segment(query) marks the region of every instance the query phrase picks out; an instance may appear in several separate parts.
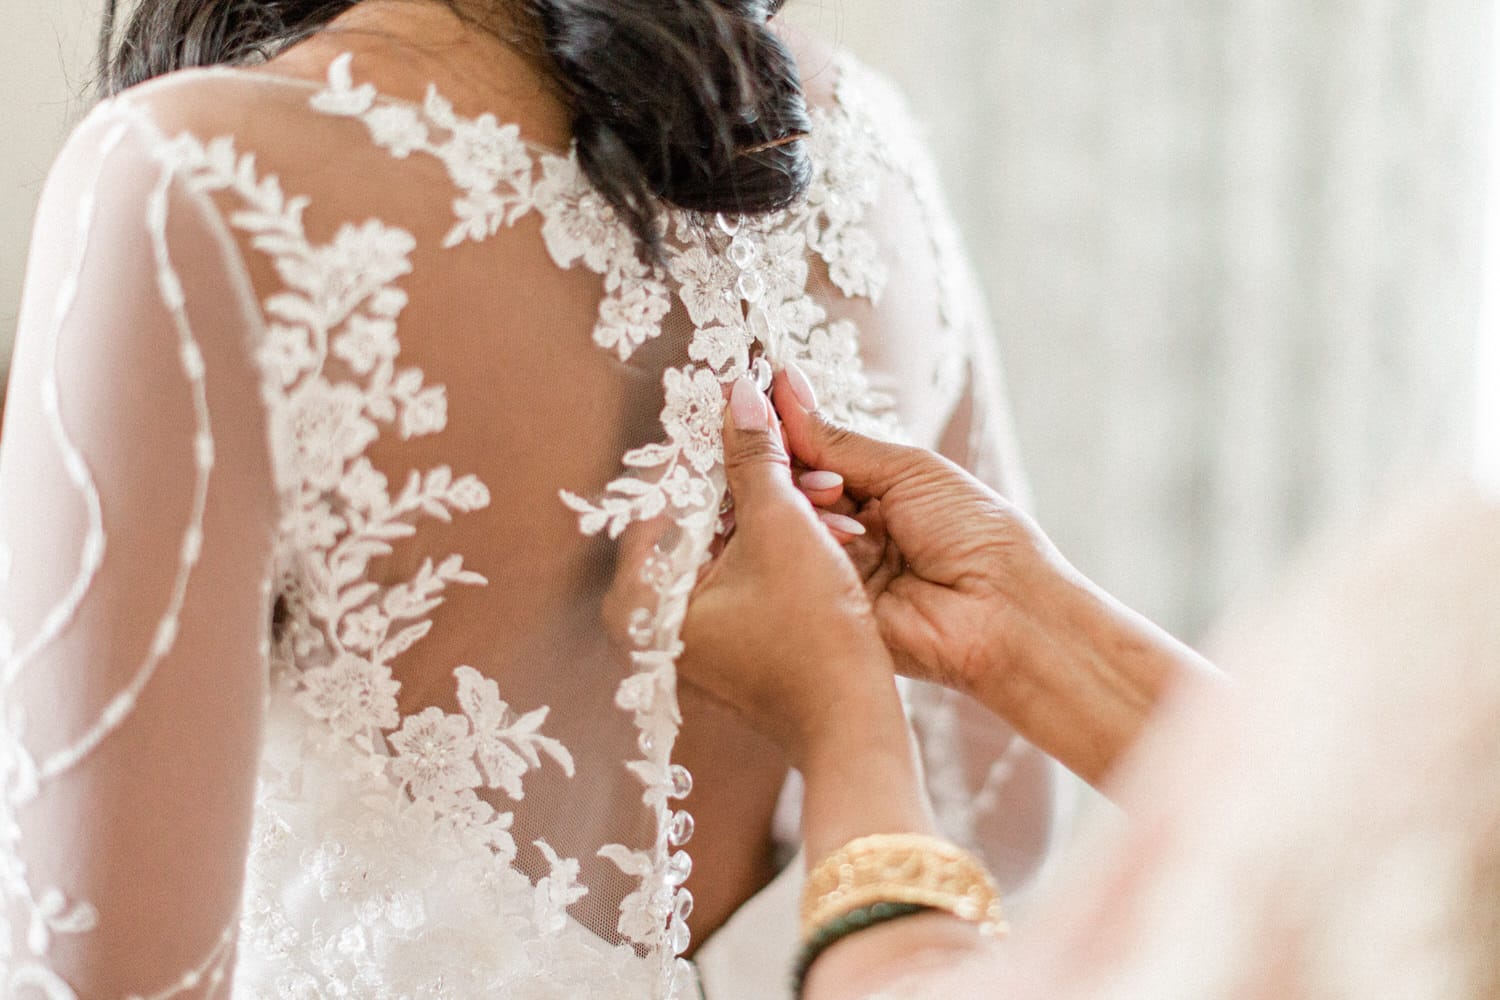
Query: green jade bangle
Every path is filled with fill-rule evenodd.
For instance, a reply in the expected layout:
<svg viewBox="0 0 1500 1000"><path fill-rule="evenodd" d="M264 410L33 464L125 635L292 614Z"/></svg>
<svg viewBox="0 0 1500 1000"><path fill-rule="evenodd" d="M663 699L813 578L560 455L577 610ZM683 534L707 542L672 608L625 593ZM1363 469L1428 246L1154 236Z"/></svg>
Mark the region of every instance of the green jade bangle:
<svg viewBox="0 0 1500 1000"><path fill-rule="evenodd" d="M814 933L801 950L793 976L793 996L800 998L808 971L815 960L833 944L857 932L892 920L930 910L931 907L913 903L881 902L853 910L825 924Z"/></svg>

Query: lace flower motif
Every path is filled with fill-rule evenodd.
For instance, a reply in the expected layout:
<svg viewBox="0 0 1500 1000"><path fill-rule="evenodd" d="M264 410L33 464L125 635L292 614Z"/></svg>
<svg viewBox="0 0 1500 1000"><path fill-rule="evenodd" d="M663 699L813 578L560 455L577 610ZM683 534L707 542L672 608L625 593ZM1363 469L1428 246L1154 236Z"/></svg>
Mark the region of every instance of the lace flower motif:
<svg viewBox="0 0 1500 1000"><path fill-rule="evenodd" d="M664 374L667 401L660 418L670 437L695 471L704 474L722 460L722 433L723 391L719 380L711 370L690 367L682 370L668 369Z"/></svg>
<svg viewBox="0 0 1500 1000"><path fill-rule="evenodd" d="M388 738L397 753L391 764L392 773L407 785L415 798L436 798L445 793L471 789L482 781L474 762L475 744L468 721L464 716L446 714L438 707L429 707L416 715L405 717L399 730Z"/></svg>
<svg viewBox="0 0 1500 1000"><path fill-rule="evenodd" d="M694 324L701 328L739 324L743 318L741 300L734 290L738 272L725 255L702 243L696 243L673 255L670 264L670 274L678 284L678 293Z"/></svg>
<svg viewBox="0 0 1500 1000"><path fill-rule="evenodd" d="M283 418L293 449L293 467L299 479L318 492L334 489L338 484L347 462L363 453L366 447L379 436L374 423L365 416L365 396L356 386L345 384L334 385L321 378L311 378L288 396Z"/></svg>
<svg viewBox="0 0 1500 1000"><path fill-rule="evenodd" d="M661 270L642 262L633 232L608 202L589 182L574 154L565 158L549 155L541 156L542 179L536 185L536 207L543 217L542 236L552 259L564 269L579 262L604 277L604 293L594 334L595 344L627 361L640 345L660 334L662 322L671 309L672 299Z"/></svg>
<svg viewBox="0 0 1500 1000"><path fill-rule="evenodd" d="M323 720L339 735L346 738L396 726L400 720L396 697L401 685L393 679L389 666L376 664L362 657L346 653L338 656L331 664L306 671L303 675L303 687L298 700L315 717Z"/></svg>
<svg viewBox="0 0 1500 1000"><path fill-rule="evenodd" d="M510 831L514 820L513 812L499 812L488 802L479 798L473 788L464 788L447 795L438 796L434 802L439 819L453 830L477 835L497 855L497 859L508 864L515 859L516 846Z"/></svg>
<svg viewBox="0 0 1500 1000"><path fill-rule="evenodd" d="M688 348L689 358L706 364L715 371L743 371L749 368L749 344L743 329L730 326L710 326L698 330Z"/></svg>

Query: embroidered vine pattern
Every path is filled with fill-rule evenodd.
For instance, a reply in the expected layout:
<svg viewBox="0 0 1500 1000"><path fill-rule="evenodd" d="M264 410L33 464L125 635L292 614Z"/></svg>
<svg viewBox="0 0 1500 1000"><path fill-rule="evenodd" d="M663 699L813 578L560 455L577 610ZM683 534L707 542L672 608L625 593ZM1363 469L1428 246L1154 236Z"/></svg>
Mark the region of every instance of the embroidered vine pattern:
<svg viewBox="0 0 1500 1000"><path fill-rule="evenodd" d="M184 296L166 245L167 196L174 174L164 167L146 200L145 214L158 291L170 318L178 361L192 401L194 477L190 512L179 543L173 584L144 659L83 733L37 762L25 742L26 721L19 706L6 697L28 662L54 641L77 612L103 559L105 543L98 491L86 462L62 424L56 374L57 332L50 338L50 356L42 389L43 407L69 479L85 501L89 519L77 574L63 599L46 615L36 637L18 652L8 622L0 635L0 702L7 711L0 734L0 888L6 901L18 904L27 912L24 938L30 957L19 962L13 953L9 914L0 913L0 969L6 970L3 986L7 995L30 988L57 1000L73 1000L77 994L54 971L34 959L45 959L55 934L83 934L98 928L98 911L89 901L72 901L55 885L36 893L20 851L19 810L40 795L45 786L78 765L123 724L174 643L188 582L201 554L203 516L214 455L201 351L186 314ZM121 121L110 128L101 145L98 172L80 202L75 237L78 253L54 303L54 330L60 331L73 305L95 206L94 194L111 155L131 126ZM222 980L231 926L197 966L172 985L151 995L150 1000L170 1000L209 974L215 984Z"/></svg>
<svg viewBox="0 0 1500 1000"><path fill-rule="evenodd" d="M244 204L231 218L256 250L273 257L285 288L263 302L269 323L261 355L274 438L288 445L276 459L285 498L280 585L290 613L278 661L296 680L296 699L309 714L372 755L389 747L385 774L410 794L473 833L507 863L514 857L510 813L500 814L474 790L487 786L519 800L523 776L549 758L571 776L574 764L565 746L541 733L546 707L515 717L493 681L467 665L454 669L461 714L432 708L401 718L391 663L427 635L448 586L484 586L485 577L464 568L461 555L425 560L409 580L384 587L365 579L371 560L392 553L394 541L413 535L421 517L443 520L488 506L490 493L475 475L455 476L446 465L410 473L398 493L363 454L385 427L394 427L404 440L439 433L447 424L446 394L441 386L427 386L419 369L398 367L397 320L408 299L395 282L409 272L414 240L408 233L375 221L341 227L327 245L311 245L301 224L307 198L286 198L275 176L258 177L252 155L238 155L227 138L203 145L188 136L175 142L176 158L199 191L230 193ZM330 374L340 364L347 376Z"/></svg>

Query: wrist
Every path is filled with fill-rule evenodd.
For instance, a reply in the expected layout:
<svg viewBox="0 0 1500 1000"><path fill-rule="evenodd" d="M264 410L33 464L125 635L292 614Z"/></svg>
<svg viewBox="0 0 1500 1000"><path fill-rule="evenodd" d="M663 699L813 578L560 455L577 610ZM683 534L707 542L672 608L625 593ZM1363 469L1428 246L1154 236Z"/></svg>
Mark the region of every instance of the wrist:
<svg viewBox="0 0 1500 1000"><path fill-rule="evenodd" d="M886 674L883 683L844 693L807 743L795 763L804 778L803 835L808 861L813 863L854 838L876 833L932 833L935 829L922 784L914 741L892 675Z"/></svg>
<svg viewBox="0 0 1500 1000"><path fill-rule="evenodd" d="M1097 787L1134 742L1170 687L1189 674L1213 670L1197 654L1093 584L1059 558L1056 565L1041 565L1025 584L1026 603L1006 626L993 651L1004 668L977 675L970 694L1014 725L1022 735Z"/></svg>
<svg viewBox="0 0 1500 1000"><path fill-rule="evenodd" d="M801 746L792 762L808 778L839 775L870 770L907 759L911 739L910 730L892 677L888 692L868 691L829 702L826 711Z"/></svg>
<svg viewBox="0 0 1500 1000"><path fill-rule="evenodd" d="M904 713L896 687L894 662L883 644L873 642L858 650L842 650L836 654L822 653L817 667L824 681L787 705L797 711L788 714L792 729L786 750L791 764L804 772L851 752L855 747L888 738L897 726L904 725Z"/></svg>
<svg viewBox="0 0 1500 1000"><path fill-rule="evenodd" d="M1060 557L1037 551L996 573L997 583L975 601L988 611L965 661L955 666L959 690L1010 720L1058 675L1060 657L1096 643L1107 626L1094 585Z"/></svg>

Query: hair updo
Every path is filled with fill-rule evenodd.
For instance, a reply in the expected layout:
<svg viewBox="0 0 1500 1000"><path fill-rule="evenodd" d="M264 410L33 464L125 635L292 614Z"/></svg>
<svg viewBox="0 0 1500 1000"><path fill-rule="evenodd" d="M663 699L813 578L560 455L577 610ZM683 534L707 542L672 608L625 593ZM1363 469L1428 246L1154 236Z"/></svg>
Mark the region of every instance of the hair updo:
<svg viewBox="0 0 1500 1000"><path fill-rule="evenodd" d="M660 256L662 203L710 213L757 214L784 208L804 192L812 172L803 138L811 126L792 54L766 24L784 0L493 0L496 8L509 5L551 67L554 84L570 110L580 163L594 185L629 224L650 256ZM360 0L140 0L117 32L117 0L107 0L100 37L101 91L109 95L156 76L181 68L260 61L311 35Z"/></svg>

